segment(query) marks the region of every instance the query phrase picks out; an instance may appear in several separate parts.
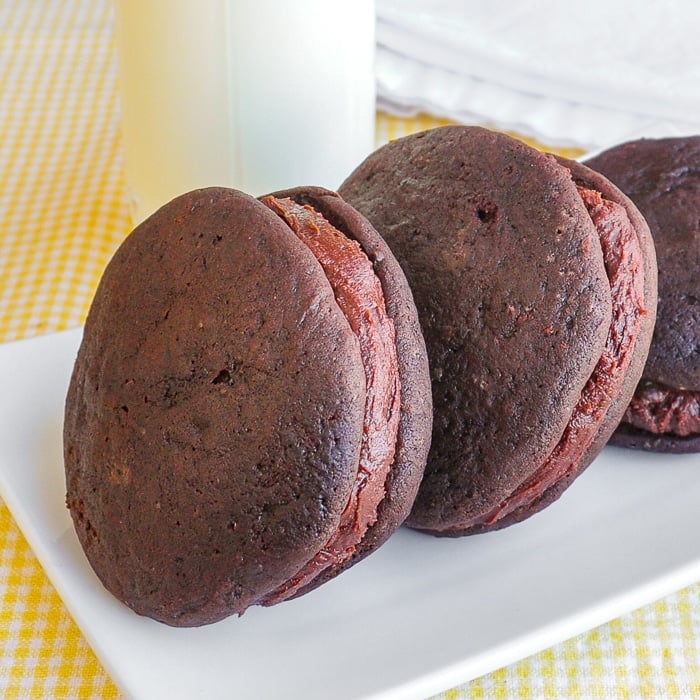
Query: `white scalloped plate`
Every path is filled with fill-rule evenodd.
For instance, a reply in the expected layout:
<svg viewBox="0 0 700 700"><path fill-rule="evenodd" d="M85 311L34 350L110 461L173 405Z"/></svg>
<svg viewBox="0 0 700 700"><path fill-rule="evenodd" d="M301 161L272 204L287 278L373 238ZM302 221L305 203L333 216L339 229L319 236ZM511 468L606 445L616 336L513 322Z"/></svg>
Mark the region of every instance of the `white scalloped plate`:
<svg viewBox="0 0 700 700"><path fill-rule="evenodd" d="M137 698L239 698L374 699L423 698L529 655L700 579L700 455L664 456L607 448L557 503L524 523L496 533L454 540L433 538L403 529L375 554L331 582L303 598L268 609L253 608L243 616L198 629L174 629L136 615L104 591L82 554L65 506L61 438L64 397L80 335L78 330L0 346L0 492L75 620L115 682L127 696Z"/></svg>

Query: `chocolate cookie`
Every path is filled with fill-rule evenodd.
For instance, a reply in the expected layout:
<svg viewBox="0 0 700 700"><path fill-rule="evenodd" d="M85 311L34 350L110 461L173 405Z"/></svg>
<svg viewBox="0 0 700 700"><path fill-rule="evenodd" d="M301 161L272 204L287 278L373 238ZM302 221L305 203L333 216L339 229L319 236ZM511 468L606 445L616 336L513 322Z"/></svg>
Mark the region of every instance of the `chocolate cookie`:
<svg viewBox="0 0 700 700"><path fill-rule="evenodd" d="M412 287L428 350L434 405L433 438L426 473L407 525L437 534L452 536L499 528L524 519L553 501L597 455L619 420L639 378L651 338L656 298L654 249L645 223L631 202L609 182L587 168L539 152L507 136L479 128L453 126L428 131L391 142L367 158L339 189L344 199L367 216L394 251Z"/></svg>
<svg viewBox="0 0 700 700"><path fill-rule="evenodd" d="M648 222L656 246L658 262L658 305L657 320L648 359L640 383L620 425L611 438L611 444L663 452L700 452L700 136L674 138L639 140L619 145L589 160L587 164L610 179L633 200Z"/></svg>
<svg viewBox="0 0 700 700"><path fill-rule="evenodd" d="M105 271L89 313L67 396L64 430L67 501L81 545L104 586L135 611L174 626L204 625L257 604L270 605L314 588L374 550L399 526L410 510L423 470L430 439L431 411L427 358L411 294L395 258L368 222L333 193L318 189L297 190L257 200L234 190L211 188L184 194L155 213L126 239Z"/></svg>

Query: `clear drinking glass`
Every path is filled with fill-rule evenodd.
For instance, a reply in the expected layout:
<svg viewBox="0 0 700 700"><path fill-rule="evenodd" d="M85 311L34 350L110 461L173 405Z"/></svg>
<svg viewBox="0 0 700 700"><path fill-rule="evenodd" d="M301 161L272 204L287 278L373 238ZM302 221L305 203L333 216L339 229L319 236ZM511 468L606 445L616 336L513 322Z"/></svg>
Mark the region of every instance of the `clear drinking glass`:
<svg viewBox="0 0 700 700"><path fill-rule="evenodd" d="M374 147L375 97L374 70L375 14L372 0L115 0L126 175L135 223L177 195L194 188L215 185L234 187L255 195L297 185L319 185L334 189Z"/></svg>

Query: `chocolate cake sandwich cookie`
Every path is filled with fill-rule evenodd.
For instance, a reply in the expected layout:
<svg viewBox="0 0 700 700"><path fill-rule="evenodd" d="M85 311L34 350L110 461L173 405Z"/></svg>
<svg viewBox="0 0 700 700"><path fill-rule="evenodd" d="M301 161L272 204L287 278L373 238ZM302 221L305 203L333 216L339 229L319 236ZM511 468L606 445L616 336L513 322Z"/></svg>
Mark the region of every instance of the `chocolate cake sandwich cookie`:
<svg viewBox="0 0 700 700"><path fill-rule="evenodd" d="M634 205L612 184L586 167L539 152L507 136L476 127L449 126L395 140L368 157L341 185L340 195L368 218L393 250L411 284L427 346L431 370L434 411L433 437L426 473L407 524L436 535L455 536L499 528L521 521L554 501L596 456L621 418L641 373L651 338L656 302L654 249L647 226Z"/></svg>
<svg viewBox="0 0 700 700"><path fill-rule="evenodd" d="M648 359L640 383L619 427L611 438L611 444L662 452L700 452L700 136L631 141L612 148L588 161L588 165L608 177L633 200L648 222L656 246L658 266L658 304L657 319Z"/></svg>
<svg viewBox="0 0 700 700"><path fill-rule="evenodd" d="M309 590L372 552L401 524L411 508L423 471L431 433L431 398L426 353L411 293L395 258L370 224L334 193L308 188L256 199L231 189L209 188L179 196L136 228L108 264L90 309L66 399L64 437L67 502L84 553L106 588L135 611L174 626L194 626L213 622L257 604L271 605Z"/></svg>

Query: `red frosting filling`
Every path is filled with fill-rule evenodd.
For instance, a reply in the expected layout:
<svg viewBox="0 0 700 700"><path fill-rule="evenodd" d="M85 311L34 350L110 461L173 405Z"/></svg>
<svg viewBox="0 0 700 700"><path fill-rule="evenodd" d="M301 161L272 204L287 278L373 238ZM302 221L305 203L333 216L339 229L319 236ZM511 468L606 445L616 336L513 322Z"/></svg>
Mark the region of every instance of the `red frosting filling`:
<svg viewBox="0 0 700 700"><path fill-rule="evenodd" d="M560 440L550 455L537 471L499 506L461 526L458 530L477 525L490 526L517 509L533 503L563 477L576 471L583 457L595 438L612 400L617 395L630 362L641 316L644 312L644 300L643 258L635 231L622 205L604 199L598 191L578 187L579 193L598 231L612 298L612 319L602 356L584 387L578 402Z"/></svg>
<svg viewBox="0 0 700 700"><path fill-rule="evenodd" d="M366 397L363 434L357 475L353 490L341 516L337 530L324 546L297 574L262 600L262 604L270 605L288 598L327 568L350 558L369 527L376 522L378 506L385 494L385 482L394 458L399 419L400 386L399 382L394 325L386 310L382 288L370 261L357 242L345 236L310 206L298 204L289 198L279 199L269 196L262 199L263 203L282 218L319 261L333 290L337 303L358 339L366 380Z"/></svg>
<svg viewBox="0 0 700 700"><path fill-rule="evenodd" d="M625 414L623 421L636 428L656 434L669 434L681 437L686 437L700 433L700 391L677 390L652 382L645 382L637 387L635 394Z"/></svg>

